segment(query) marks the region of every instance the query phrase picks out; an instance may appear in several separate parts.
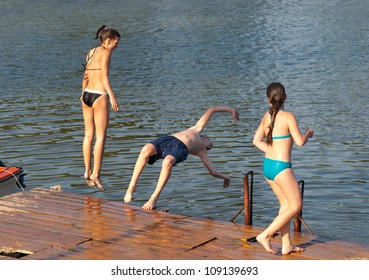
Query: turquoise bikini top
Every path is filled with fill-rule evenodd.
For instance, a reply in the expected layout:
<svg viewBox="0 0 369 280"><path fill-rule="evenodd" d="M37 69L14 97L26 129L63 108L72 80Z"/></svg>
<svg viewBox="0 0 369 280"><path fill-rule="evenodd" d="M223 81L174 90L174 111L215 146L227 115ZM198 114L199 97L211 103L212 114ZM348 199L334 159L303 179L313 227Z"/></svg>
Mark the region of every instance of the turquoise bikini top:
<svg viewBox="0 0 369 280"><path fill-rule="evenodd" d="M289 135L279 136L273 136L272 138L273 140L277 140L291 138L292 137L291 134L287 134Z"/></svg>

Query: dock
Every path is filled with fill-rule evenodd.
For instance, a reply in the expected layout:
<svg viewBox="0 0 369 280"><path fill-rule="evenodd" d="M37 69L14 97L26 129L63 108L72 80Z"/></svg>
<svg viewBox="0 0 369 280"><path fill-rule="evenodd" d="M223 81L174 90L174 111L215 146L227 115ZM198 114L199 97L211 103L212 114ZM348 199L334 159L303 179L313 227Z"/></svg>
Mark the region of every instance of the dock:
<svg viewBox="0 0 369 280"><path fill-rule="evenodd" d="M273 238L272 246L280 252L275 255L269 253L257 242L250 242L246 240L260 233L263 228L206 218L195 217L157 210L148 211L132 205L85 195L39 188L0 197L0 260L163 260L353 260L369 260L369 245L334 239L297 232L292 232L294 244L305 248L305 252L280 255L281 244L279 235Z"/></svg>

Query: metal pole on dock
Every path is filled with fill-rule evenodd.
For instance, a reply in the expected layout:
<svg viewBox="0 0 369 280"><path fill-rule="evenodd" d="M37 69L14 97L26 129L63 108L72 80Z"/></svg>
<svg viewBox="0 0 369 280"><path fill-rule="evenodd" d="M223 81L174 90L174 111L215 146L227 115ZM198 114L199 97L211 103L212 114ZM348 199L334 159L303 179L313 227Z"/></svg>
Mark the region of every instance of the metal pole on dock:
<svg viewBox="0 0 369 280"><path fill-rule="evenodd" d="M295 216L294 221L294 231L297 232L301 232L301 227L302 211L302 207L301 210L299 214ZM300 192L301 194L302 204L303 206L303 202L304 192L305 182L304 180L300 180L298 183L300 185L301 185Z"/></svg>
<svg viewBox="0 0 369 280"><path fill-rule="evenodd" d="M295 215L294 224L294 231L297 232L301 232L301 223L304 225L308 232L312 235L314 235L314 234L302 217L302 210L304 209L301 209L300 213ZM300 188L302 203L303 206L304 190L305 184L304 180L301 180L297 183L300 185L301 183L301 190Z"/></svg>
<svg viewBox="0 0 369 280"><path fill-rule="evenodd" d="M253 200L253 171L250 171L245 174L244 175L243 179L244 195L244 205L245 213L244 218L246 226L247 225L252 225L252 220ZM249 177L250 175L250 179L249 181Z"/></svg>

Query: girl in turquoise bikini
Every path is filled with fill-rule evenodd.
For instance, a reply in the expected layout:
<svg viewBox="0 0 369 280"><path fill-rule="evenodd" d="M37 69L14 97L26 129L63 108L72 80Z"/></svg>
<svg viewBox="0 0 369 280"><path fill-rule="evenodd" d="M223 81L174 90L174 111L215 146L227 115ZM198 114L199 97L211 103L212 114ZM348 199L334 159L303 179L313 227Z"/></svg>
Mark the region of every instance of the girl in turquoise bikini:
<svg viewBox="0 0 369 280"><path fill-rule="evenodd" d="M314 130L310 128L306 130L305 134L301 134L295 115L290 112L283 111L284 102L286 99L285 87L279 83L272 83L267 88L267 96L270 109L263 117L259 126L254 136L253 143L255 146L265 153L264 166L264 175L278 199L280 204L279 214L267 228L256 237L257 241L262 244L267 251L274 254L278 253L271 248L271 238L280 229L282 241L282 254L288 254L292 252L301 252L303 249L294 245L290 238L290 220L301 210L302 204L302 200L297 180L293 172L292 168L291 158L293 142L300 146L305 145L309 138L313 137Z"/></svg>

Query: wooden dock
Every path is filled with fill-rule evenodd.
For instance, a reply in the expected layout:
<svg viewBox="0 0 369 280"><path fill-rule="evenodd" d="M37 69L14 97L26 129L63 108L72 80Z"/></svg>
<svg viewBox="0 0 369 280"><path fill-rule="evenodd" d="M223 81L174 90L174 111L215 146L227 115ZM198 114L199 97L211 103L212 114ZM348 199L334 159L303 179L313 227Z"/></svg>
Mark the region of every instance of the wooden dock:
<svg viewBox="0 0 369 280"><path fill-rule="evenodd" d="M285 256L280 254L274 255L267 253L258 242L246 242L247 238L257 235L261 228L217 220L187 216L160 211L145 211L138 207L94 197L42 189L36 189L5 196L0 198L0 259L67 260L137 260L155 259L162 260L273 260L320 260L369 259L369 245L362 244L299 233L293 233L294 243L307 249L302 253L295 253ZM273 238L273 248L280 248L280 237Z"/></svg>

